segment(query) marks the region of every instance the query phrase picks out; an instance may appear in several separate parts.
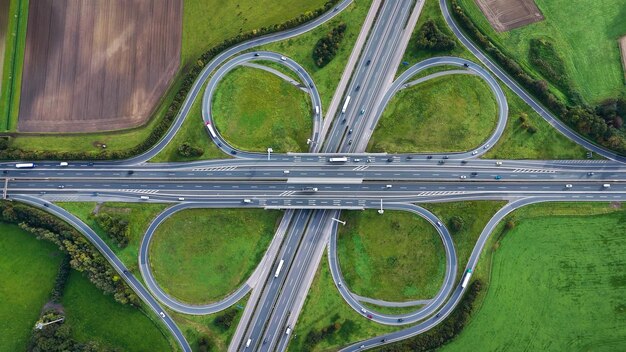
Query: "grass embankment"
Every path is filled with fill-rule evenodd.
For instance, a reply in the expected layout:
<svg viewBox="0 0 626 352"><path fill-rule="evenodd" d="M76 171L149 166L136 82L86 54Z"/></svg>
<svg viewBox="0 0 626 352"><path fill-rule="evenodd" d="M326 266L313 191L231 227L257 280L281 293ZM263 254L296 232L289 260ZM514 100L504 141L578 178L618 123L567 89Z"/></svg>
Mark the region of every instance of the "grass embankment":
<svg viewBox="0 0 626 352"><path fill-rule="evenodd" d="M159 319L151 313L150 318L138 309L128 305L122 305L118 303L110 296L106 296L78 272L72 271L68 281L62 301L67 323L71 325L73 337L78 341L96 341L102 345L120 348L126 351L164 351L172 349L167 339L151 319Z"/></svg>
<svg viewBox="0 0 626 352"><path fill-rule="evenodd" d="M626 281L623 274L626 264L623 254L626 249L626 240L622 235L626 230L626 212L606 203L546 203L522 208L511 215L518 225L488 247L480 261L492 262L491 269L476 272L485 278L492 277L480 309L474 315L471 322L456 340L446 347L447 352L472 350L495 351L507 346L511 348L522 346L527 350L623 350L626 346L626 308L623 298L626 293Z"/></svg>
<svg viewBox="0 0 626 352"><path fill-rule="evenodd" d="M156 125L161 123L169 106L182 84L184 67L191 64L204 52L225 40L257 28L272 26L297 17L301 14L322 7L327 0L300 1L290 0L279 2L265 0L261 1L247 0L226 3L218 0L199 1L201 0L185 1L183 8L183 25L181 63L181 69L150 120L147 124L133 129L103 133L75 134L50 134L30 135L18 134L12 139L11 147L27 151L39 150L62 151L85 151L96 152L101 149L100 145L106 144L109 151L119 151L132 148L147 138ZM13 75L18 78L11 87L16 100L11 106L11 113L0 115L0 128L4 116L10 116L13 132L17 126L21 80L21 65L23 61L27 16L18 16L24 29L19 41L19 47L16 54L19 58L19 74ZM20 4L25 9L23 13L27 12L28 0L20 0ZM5 87L7 65L5 64L2 87ZM2 109L9 104L0 103ZM209 158L216 156L212 153L208 153ZM188 134L191 138L196 134ZM271 7L272 11L266 11Z"/></svg>
<svg viewBox="0 0 626 352"><path fill-rule="evenodd" d="M535 1L545 17L544 21L502 33L498 33L494 31L473 0L459 0L471 20L497 45L528 70L540 76L539 71L530 63L529 52L531 39L549 38L560 57L564 59L565 69L574 86L589 103L596 103L605 98L616 97L624 94L624 82L617 39L626 33L626 10L622 0L593 1L575 0L570 1L562 0L555 1L541 0ZM572 21L573 17L581 19L574 25Z"/></svg>
<svg viewBox="0 0 626 352"><path fill-rule="evenodd" d="M149 161L153 162L164 162L187 161L213 159L225 159L230 157L220 150L211 139L204 125L202 114L202 98L203 94L200 94L194 101L187 117L170 143L158 154ZM185 157L179 153L178 148L186 142L195 147L199 148L203 151L202 155L195 157ZM204 92L205 84L202 89Z"/></svg>
<svg viewBox="0 0 626 352"><path fill-rule="evenodd" d="M3 60L2 74L0 98L0 131L15 130L17 126L18 113L19 109L19 100L21 85L21 78L23 67L29 0L20 0L16 1L10 1L10 5L8 11L8 24L6 30L5 53Z"/></svg>
<svg viewBox="0 0 626 352"><path fill-rule="evenodd" d="M129 225L129 240L128 245L124 248L118 247L90 215L96 209L96 203L84 202L61 202L57 204L76 216L92 228L107 244L130 271L137 276L140 277L138 266L138 252L140 243L148 226L157 215L170 205L166 204L150 203L123 203L111 202L103 203L98 210L98 214L107 213L111 215L118 215L128 221Z"/></svg>
<svg viewBox="0 0 626 352"><path fill-rule="evenodd" d="M0 268L2 284L0 290L0 318L4 323L0 325L0 351L25 351L34 325L39 317L39 312L48 299L54 284L57 271L62 259L62 254L53 244L38 240L32 235L22 230L18 226L0 223Z"/></svg>
<svg viewBox="0 0 626 352"><path fill-rule="evenodd" d="M276 152L304 152L308 150L307 139L311 138L313 109L307 94L298 88L271 73L259 69L247 67L238 67L224 77L216 90L213 102L213 117L217 128L228 142L239 149L250 151L265 152L269 146Z"/></svg>
<svg viewBox="0 0 626 352"><path fill-rule="evenodd" d="M452 75L434 78L418 85L400 91L391 100L381 118L368 146L368 151L397 153L406 152L433 152L466 151L478 146L491 134L497 121L497 109L495 99L489 88L480 78L466 75Z"/></svg>
<svg viewBox="0 0 626 352"><path fill-rule="evenodd" d="M344 70L371 4L372 0L355 1L333 19L311 31L294 38L262 46L260 50L268 50L283 53L300 64L313 78L321 98L324 111L327 109ZM316 66L312 57L313 50L318 40L340 24L344 22L347 26L343 39L333 60L322 68Z"/></svg>
<svg viewBox="0 0 626 352"><path fill-rule="evenodd" d="M259 262L273 236L277 221L283 212L255 209L189 209L176 213L162 223L156 231L150 247L150 261L155 278L166 292L183 301L195 303L209 302L223 297L234 290L246 280Z"/></svg>
<svg viewBox="0 0 626 352"><path fill-rule="evenodd" d="M393 211L386 211L384 215L379 215L376 210L345 212L343 216L348 225L339 228L337 248L339 261L344 279L352 291L362 296L390 301L404 301L418 299L428 299L434 296L443 282L445 267L445 255L440 237L434 227L420 216L409 212Z"/></svg>

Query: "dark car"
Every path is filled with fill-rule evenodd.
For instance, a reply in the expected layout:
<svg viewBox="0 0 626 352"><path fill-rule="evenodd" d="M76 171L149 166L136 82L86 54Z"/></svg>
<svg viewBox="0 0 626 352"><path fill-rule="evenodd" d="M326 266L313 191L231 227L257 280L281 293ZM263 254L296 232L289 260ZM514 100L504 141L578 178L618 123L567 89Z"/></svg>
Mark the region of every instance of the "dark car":
<svg viewBox="0 0 626 352"><path fill-rule="evenodd" d="M428 154L427 159L432 159L433 158L430 154L429 156Z"/></svg>
<svg viewBox="0 0 626 352"><path fill-rule="evenodd" d="M359 91L360 89L360 85L358 85L355 89L355 91Z"/></svg>
<svg viewBox="0 0 626 352"><path fill-rule="evenodd" d="M259 53L255 53L254 56L257 57L261 55Z"/></svg>
<svg viewBox="0 0 626 352"><path fill-rule="evenodd" d="M372 315L370 314L368 314L367 317L368 319L372 319Z"/></svg>
<svg viewBox="0 0 626 352"><path fill-rule="evenodd" d="M237 151L236 150L232 150L231 149L230 154L235 155L237 154Z"/></svg>
<svg viewBox="0 0 626 352"><path fill-rule="evenodd" d="M443 159L449 159L449 158L446 154L445 156L444 154Z"/></svg>
<svg viewBox="0 0 626 352"><path fill-rule="evenodd" d="M408 156L407 155L406 160L411 160L414 158L412 156Z"/></svg>
<svg viewBox="0 0 626 352"><path fill-rule="evenodd" d="M467 160L463 160L462 159L461 164L467 164L468 161Z"/></svg>
<svg viewBox="0 0 626 352"><path fill-rule="evenodd" d="M403 322L403 319L402 318L398 318L397 322L398 321L399 322Z"/></svg>
<svg viewBox="0 0 626 352"><path fill-rule="evenodd" d="M466 68L469 67L469 64L465 63L463 64L465 68L466 66Z"/></svg>
<svg viewBox="0 0 626 352"><path fill-rule="evenodd" d="M348 141L348 145L351 145L353 141L352 139Z"/></svg>
<svg viewBox="0 0 626 352"><path fill-rule="evenodd" d="M473 172L472 171L471 176L476 176L479 174L477 172Z"/></svg>
<svg viewBox="0 0 626 352"><path fill-rule="evenodd" d="M367 60L366 65L367 66L369 66L371 62L371 60Z"/></svg>
<svg viewBox="0 0 626 352"><path fill-rule="evenodd" d="M132 170L128 170L127 174L128 172L128 175L130 175L134 174L134 171Z"/></svg>
<svg viewBox="0 0 626 352"><path fill-rule="evenodd" d="M387 160L387 162L393 162L393 157L389 157Z"/></svg>

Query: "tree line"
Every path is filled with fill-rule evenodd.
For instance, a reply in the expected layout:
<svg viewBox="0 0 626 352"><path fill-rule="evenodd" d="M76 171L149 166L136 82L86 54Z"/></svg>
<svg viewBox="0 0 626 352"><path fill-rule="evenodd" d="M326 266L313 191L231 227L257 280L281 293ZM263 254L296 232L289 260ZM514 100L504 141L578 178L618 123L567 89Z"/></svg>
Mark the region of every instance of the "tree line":
<svg viewBox="0 0 626 352"><path fill-rule="evenodd" d="M473 23L456 0L451 0L452 12L454 17L465 31L486 52L512 77L564 122L579 133L600 145L613 150L621 154L626 154L626 133L623 129L622 120L626 114L626 98L608 99L595 107L585 105L577 92L570 92L570 99L573 103L568 105L552 93L549 89L548 83L544 80L534 78L529 74L515 61L507 56L484 35Z"/></svg>
<svg viewBox="0 0 626 352"><path fill-rule="evenodd" d="M199 57L194 65L184 68L180 87L170 103L163 117L150 132L148 137L135 146L124 150L110 150L104 149L97 151L63 151L41 150L23 150L11 146L10 139L5 142L0 140L0 159L41 160L97 160L126 159L145 152L162 139L173 123L188 93L204 67L208 63L218 54L228 48L250 39L296 27L319 16L333 7L340 0L330 0L321 7L315 10L306 12L297 17L282 23L255 29L228 39L208 50ZM173 83L172 87L177 85Z"/></svg>
<svg viewBox="0 0 626 352"><path fill-rule="evenodd" d="M341 23L330 31L322 38L318 40L313 50L312 57L316 65L321 68L327 65L336 55L340 44L344 37L345 31L347 27L345 23Z"/></svg>

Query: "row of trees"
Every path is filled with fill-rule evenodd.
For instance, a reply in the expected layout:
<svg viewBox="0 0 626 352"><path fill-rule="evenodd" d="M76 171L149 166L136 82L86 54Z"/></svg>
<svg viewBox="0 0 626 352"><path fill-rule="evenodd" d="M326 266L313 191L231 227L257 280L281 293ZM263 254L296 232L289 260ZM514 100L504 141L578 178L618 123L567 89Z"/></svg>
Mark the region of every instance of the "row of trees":
<svg viewBox="0 0 626 352"><path fill-rule="evenodd" d="M313 11L308 11L295 18L280 24L264 27L240 34L224 41L204 53L196 60L196 64L184 69L181 86L168 107L162 119L151 131L147 138L132 148L114 151L105 149L98 151L62 151L40 150L23 150L12 147L10 142L5 149L0 148L0 159L59 160L81 160L88 159L92 160L125 159L142 153L146 151L163 138L175 119L186 97L197 78L206 64L212 60L216 55L228 48L247 40L264 35L293 28L313 19L332 8L340 0L330 0L321 7Z"/></svg>
<svg viewBox="0 0 626 352"><path fill-rule="evenodd" d="M454 39L444 33L431 18L421 26L417 34L416 42L417 48L430 51L446 51L453 50L456 46Z"/></svg>
<svg viewBox="0 0 626 352"><path fill-rule="evenodd" d="M118 215L111 215L107 213L100 213L94 217L96 222L107 234L120 248L124 248L128 245L129 239L129 225L128 221L124 218Z"/></svg>
<svg viewBox="0 0 626 352"><path fill-rule="evenodd" d="M33 234L38 238L47 240L55 244L70 256L70 266L78 271L85 273L89 280L106 293L112 294L117 301L124 304L129 303L139 306L139 300L130 287L128 287L106 260L88 241L82 234L66 223L52 215L38 209L19 203L0 201L0 221L19 225L23 229Z"/></svg>
<svg viewBox="0 0 626 352"><path fill-rule="evenodd" d="M551 92L546 81L534 78L524 71L519 64L507 56L497 47L477 28L465 13L463 9L456 0L452 0L452 12L456 19L466 32L503 68L518 82L541 101L545 106L551 110L562 120L582 135L605 147L626 155L626 134L621 125L623 115L603 115L602 104L595 108L580 104L567 105ZM569 97L572 102L582 102L581 98L577 92L571 92ZM616 101L615 105L626 104L623 99L609 99L609 102Z"/></svg>
<svg viewBox="0 0 626 352"><path fill-rule="evenodd" d="M330 31L322 38L318 40L313 50L312 57L316 65L321 68L327 65L336 55L340 44L344 37L345 31L347 27L345 23L341 23Z"/></svg>

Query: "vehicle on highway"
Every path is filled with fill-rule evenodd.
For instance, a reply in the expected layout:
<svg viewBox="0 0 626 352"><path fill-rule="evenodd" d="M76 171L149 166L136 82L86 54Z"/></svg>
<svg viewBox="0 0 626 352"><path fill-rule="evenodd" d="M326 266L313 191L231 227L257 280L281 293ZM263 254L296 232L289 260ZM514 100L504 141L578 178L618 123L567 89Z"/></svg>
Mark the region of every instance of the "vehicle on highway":
<svg viewBox="0 0 626 352"><path fill-rule="evenodd" d="M68 162L60 162L59 165L61 167L67 167L69 165Z"/></svg>
<svg viewBox="0 0 626 352"><path fill-rule="evenodd" d="M432 159L433 158L432 155L428 155L427 158L428 159Z"/></svg>
<svg viewBox="0 0 626 352"><path fill-rule="evenodd" d="M495 178L496 180L500 180L501 178L501 176L500 175L496 175Z"/></svg>
<svg viewBox="0 0 626 352"><path fill-rule="evenodd" d="M403 322L403 318L398 318L397 321L399 322Z"/></svg>
<svg viewBox="0 0 626 352"><path fill-rule="evenodd" d="M412 156L408 156L407 155L406 160L411 160L414 158Z"/></svg>
<svg viewBox="0 0 626 352"><path fill-rule="evenodd" d="M217 136L215 131L211 123L209 122L208 121L205 125L209 132L212 138L216 138Z"/></svg>
<svg viewBox="0 0 626 352"><path fill-rule="evenodd" d="M280 60L281 58L281 61L286 61L286 57L285 56L281 56Z"/></svg>
<svg viewBox="0 0 626 352"><path fill-rule="evenodd" d="M179 201L183 201L186 199L183 197L179 197L178 199Z"/></svg>
<svg viewBox="0 0 626 352"><path fill-rule="evenodd" d="M609 184L603 184L603 188L609 188L612 186Z"/></svg>
<svg viewBox="0 0 626 352"><path fill-rule="evenodd" d="M348 161L347 157L343 156L344 157L330 157L328 160L329 162L334 163L346 162Z"/></svg>
<svg viewBox="0 0 626 352"><path fill-rule="evenodd" d="M479 174L477 172L473 172L472 171L471 176L476 176Z"/></svg>
<svg viewBox="0 0 626 352"><path fill-rule="evenodd" d="M461 285L462 288L465 288L469 282L470 279L472 274L472 269L467 269Z"/></svg>
<svg viewBox="0 0 626 352"><path fill-rule="evenodd" d="M357 91L359 91L361 86L360 85L357 85L356 89L355 87L355 91L359 92Z"/></svg>
<svg viewBox="0 0 626 352"><path fill-rule="evenodd" d="M33 168L35 167L34 163L17 163L16 165L15 163L15 168L19 169L26 168Z"/></svg>
<svg viewBox="0 0 626 352"><path fill-rule="evenodd" d="M468 66L469 68L469 64L465 63L462 65L467 68Z"/></svg>
<svg viewBox="0 0 626 352"><path fill-rule="evenodd" d="M460 178L461 179L466 179L466 176L465 175L461 175Z"/></svg>
<svg viewBox="0 0 626 352"><path fill-rule="evenodd" d="M351 138L348 142L348 145L352 145L353 141Z"/></svg>
<svg viewBox="0 0 626 352"><path fill-rule="evenodd" d="M344 118L342 120L342 124L345 124L347 120L348 119Z"/></svg>
<svg viewBox="0 0 626 352"><path fill-rule="evenodd" d="M342 108L341 113L345 113L348 105L350 101L351 98L352 97L348 96L347 97Z"/></svg>
<svg viewBox="0 0 626 352"><path fill-rule="evenodd" d="M302 191L305 192L317 192L318 190L318 188L316 187L306 187L302 188Z"/></svg>
<svg viewBox="0 0 626 352"><path fill-rule="evenodd" d="M237 151L236 150L232 150L231 149L230 154L235 155L237 154Z"/></svg>
<svg viewBox="0 0 626 352"><path fill-rule="evenodd" d="M255 53L254 56L257 57L261 55L259 53Z"/></svg>
<svg viewBox="0 0 626 352"><path fill-rule="evenodd" d="M389 157L387 160L387 162L393 162L393 157Z"/></svg>
<svg viewBox="0 0 626 352"><path fill-rule="evenodd" d="M372 319L372 315L371 314L367 314L367 318L370 319Z"/></svg>
<svg viewBox="0 0 626 352"><path fill-rule="evenodd" d="M467 160L463 160L462 159L461 164L467 164L468 161Z"/></svg>
<svg viewBox="0 0 626 352"><path fill-rule="evenodd" d="M289 326L288 325L285 333L287 335L289 335L291 331L291 327Z"/></svg>
<svg viewBox="0 0 626 352"><path fill-rule="evenodd" d="M497 166L501 166L502 164L502 162L500 161L496 161L495 165Z"/></svg>
<svg viewBox="0 0 626 352"><path fill-rule="evenodd" d="M594 174L594 172L589 172L588 171L587 176L593 176Z"/></svg>
<svg viewBox="0 0 626 352"><path fill-rule="evenodd" d="M319 113L319 106L316 105L315 108L315 114L318 115Z"/></svg>
<svg viewBox="0 0 626 352"><path fill-rule="evenodd" d="M150 199L149 196L140 196L140 199L143 200L149 200Z"/></svg>
<svg viewBox="0 0 626 352"><path fill-rule="evenodd" d="M275 278L279 278L277 277L279 276L284 263L284 261L285 260L281 259L276 270L275 274Z"/></svg>
<svg viewBox="0 0 626 352"><path fill-rule="evenodd" d="M165 318L165 315L163 311L162 311L158 314L163 318Z"/></svg>
<svg viewBox="0 0 626 352"><path fill-rule="evenodd" d="M353 129L351 129L353 128L349 129L348 134L349 135L353 133Z"/></svg>
<svg viewBox="0 0 626 352"><path fill-rule="evenodd" d="M64 185L59 185L58 188L60 189L64 189Z"/></svg>
<svg viewBox="0 0 626 352"><path fill-rule="evenodd" d="M443 159L449 159L449 156L445 155L444 154Z"/></svg>
<svg viewBox="0 0 626 352"><path fill-rule="evenodd" d="M437 221L436 225L437 223L437 226L441 227L444 225L439 221Z"/></svg>
<svg viewBox="0 0 626 352"><path fill-rule="evenodd" d="M367 66L369 66L371 64L371 60L367 60L366 65Z"/></svg>
<svg viewBox="0 0 626 352"><path fill-rule="evenodd" d="M134 171L133 170L129 170L128 169L127 174L130 175L134 174Z"/></svg>
<svg viewBox="0 0 626 352"><path fill-rule="evenodd" d="M362 160L358 158L355 158L354 157L353 162L359 162Z"/></svg>
<svg viewBox="0 0 626 352"><path fill-rule="evenodd" d="M483 149L487 149L490 145L491 144L485 144L483 148Z"/></svg>
<svg viewBox="0 0 626 352"><path fill-rule="evenodd" d="M365 314L367 313L366 309L362 308L361 307L361 312Z"/></svg>
<svg viewBox="0 0 626 352"><path fill-rule="evenodd" d="M245 346L246 348L249 347L252 341L251 339L248 339Z"/></svg>
<svg viewBox="0 0 626 352"><path fill-rule="evenodd" d="M365 108L362 108L360 112L360 115L363 115L365 112Z"/></svg>
<svg viewBox="0 0 626 352"><path fill-rule="evenodd" d="M571 188L574 186L571 184L567 184L566 183L565 188Z"/></svg>
<svg viewBox="0 0 626 352"><path fill-rule="evenodd" d="M438 164L445 164L445 160L440 160L439 159Z"/></svg>
<svg viewBox="0 0 626 352"><path fill-rule="evenodd" d="M243 203L248 204L252 203L251 199L243 199Z"/></svg>
<svg viewBox="0 0 626 352"><path fill-rule="evenodd" d="M284 170L283 172L284 174L288 174L291 172L288 170Z"/></svg>
<svg viewBox="0 0 626 352"><path fill-rule="evenodd" d="M390 184L388 184L384 187L387 188L392 188L392 185Z"/></svg>
<svg viewBox="0 0 626 352"><path fill-rule="evenodd" d="M475 150L475 151L472 152L472 155L475 155L479 152Z"/></svg>

